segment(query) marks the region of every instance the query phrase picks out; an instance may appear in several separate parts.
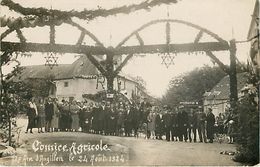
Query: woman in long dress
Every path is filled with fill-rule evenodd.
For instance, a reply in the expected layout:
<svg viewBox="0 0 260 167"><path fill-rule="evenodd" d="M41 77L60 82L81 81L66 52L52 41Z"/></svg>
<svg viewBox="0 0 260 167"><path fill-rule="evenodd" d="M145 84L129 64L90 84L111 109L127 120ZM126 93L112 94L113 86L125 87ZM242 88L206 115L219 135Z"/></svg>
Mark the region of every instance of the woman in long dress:
<svg viewBox="0 0 260 167"><path fill-rule="evenodd" d="M34 102L33 101L29 101L29 107L27 113L28 119L28 123L27 128L25 133L29 133L28 132L30 129L30 133L34 133L32 131L34 127L35 129L35 125L37 113L37 108Z"/></svg>
<svg viewBox="0 0 260 167"><path fill-rule="evenodd" d="M155 124L156 114L152 111L151 111L148 116L147 118L148 122L148 131L150 131L151 137L151 139L155 139Z"/></svg>
<svg viewBox="0 0 260 167"><path fill-rule="evenodd" d="M50 126L54 129L52 130L57 132L59 127L59 119L60 113L58 107L57 99L54 99L53 101L54 109L54 113L53 118L51 123L52 125Z"/></svg>
<svg viewBox="0 0 260 167"><path fill-rule="evenodd" d="M42 98L37 105L38 110L38 114L37 123L38 133L43 133L43 127L45 127L45 117L44 102Z"/></svg>
<svg viewBox="0 0 260 167"><path fill-rule="evenodd" d="M79 127L79 107L76 102L77 101L73 101L73 102L70 108L72 121L71 127L72 131L78 131Z"/></svg>

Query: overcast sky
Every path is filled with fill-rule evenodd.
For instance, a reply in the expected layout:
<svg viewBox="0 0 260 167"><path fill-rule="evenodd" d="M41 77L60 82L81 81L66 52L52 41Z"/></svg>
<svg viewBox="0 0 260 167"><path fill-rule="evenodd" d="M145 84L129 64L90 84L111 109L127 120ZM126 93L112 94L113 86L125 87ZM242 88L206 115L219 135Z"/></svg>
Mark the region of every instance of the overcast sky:
<svg viewBox="0 0 260 167"><path fill-rule="evenodd" d="M88 23L87 21L76 21L82 25L96 36L106 46L115 46L133 31L142 25L152 20L166 18L183 20L194 23L211 31L217 34L222 38L228 41L232 39L241 40L246 40L247 35L253 11L255 0L182 0L177 3L170 5L163 5L154 8L150 11L140 11L129 14L121 14L104 18L98 18ZM153 95L160 97L165 93L171 78L192 70L194 68L203 66L204 64L213 65L209 58L204 55L188 55L186 53L177 55L174 61L175 64L167 68L161 64L161 58L157 55L147 55L144 57L134 57L123 70L126 73L136 76L141 76L147 83L147 89ZM88 0L75 0L71 1L65 0L13 0L24 6L29 7L41 7L65 10L75 9L80 11L84 9L95 9L99 6L106 8L110 8L127 4L142 2L139 0ZM198 31L192 28L174 23L171 26L171 33L172 43L185 43L193 41ZM143 30L140 34L143 38L145 44L165 44L165 24L158 24ZM79 36L80 32L75 28L68 25L62 26L56 28L56 43L75 44ZM49 30L46 28L26 28L22 30L25 36L29 42L48 42ZM36 53L30 58L21 58L22 65L41 64L45 63L44 54ZM248 56L249 48L249 43L237 44L237 57L241 62L245 62ZM57 60L61 64L71 63L75 59L74 55L63 55ZM229 56L228 52L215 53L225 64L229 64ZM11 16L19 16L13 12L8 11L7 8L1 6L1 16L5 14ZM5 40L17 41L16 33L12 33ZM126 45L134 45L138 42L133 38L128 41ZM212 38L205 36L201 39L204 41L215 41ZM93 44L93 42L86 38L84 42L87 44ZM169 11L169 17L167 17L167 11Z"/></svg>

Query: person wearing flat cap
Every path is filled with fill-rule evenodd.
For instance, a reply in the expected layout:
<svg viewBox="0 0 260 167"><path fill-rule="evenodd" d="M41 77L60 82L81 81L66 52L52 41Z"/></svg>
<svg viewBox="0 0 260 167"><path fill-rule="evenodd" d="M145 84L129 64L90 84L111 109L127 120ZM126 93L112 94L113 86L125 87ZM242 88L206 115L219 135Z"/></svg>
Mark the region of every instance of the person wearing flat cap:
<svg viewBox="0 0 260 167"><path fill-rule="evenodd" d="M179 135L179 141L183 141L184 138L185 141L186 142L188 138L187 136L188 120L188 115L184 108L184 106L180 106L179 108L180 110L177 115L177 120Z"/></svg>
<svg viewBox="0 0 260 167"><path fill-rule="evenodd" d="M163 108L164 108L164 112L165 112L163 116L162 117L162 118L164 125L165 132L166 136L166 140L169 141L170 141L170 135L171 125L172 127L171 122L172 122L171 120L171 116L169 112L169 108L166 104Z"/></svg>
<svg viewBox="0 0 260 167"><path fill-rule="evenodd" d="M206 124L207 138L208 138L210 143L213 143L214 134L214 130L215 118L214 114L212 113L212 109L210 108L208 108L208 113L206 117Z"/></svg>

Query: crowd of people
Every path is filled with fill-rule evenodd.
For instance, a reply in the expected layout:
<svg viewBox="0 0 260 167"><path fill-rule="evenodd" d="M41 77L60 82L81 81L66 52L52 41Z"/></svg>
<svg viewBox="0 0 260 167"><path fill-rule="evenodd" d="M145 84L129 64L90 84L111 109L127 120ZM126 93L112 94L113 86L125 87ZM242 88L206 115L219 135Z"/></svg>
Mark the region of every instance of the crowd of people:
<svg viewBox="0 0 260 167"><path fill-rule="evenodd" d="M148 102L145 101L139 104L132 104L128 102L117 102L111 103L110 101L92 102L84 102L74 101L70 102L63 99L60 104L56 98L49 98L44 101L34 99L30 101L27 114L28 118L28 126L26 132L33 133L33 128L37 128L39 133L64 131L69 132L80 131L90 133L103 135L124 136L129 137L131 136L140 137L142 133L147 139L154 139L163 140L163 136L166 136L166 141L181 141L213 143L214 134L219 133L227 133L225 128L227 124L231 124L229 119L224 118L224 115L220 115L215 118L210 107L205 113L201 107L198 107L190 111L183 106L172 109L168 106L153 106ZM230 126L227 131L231 131Z"/></svg>

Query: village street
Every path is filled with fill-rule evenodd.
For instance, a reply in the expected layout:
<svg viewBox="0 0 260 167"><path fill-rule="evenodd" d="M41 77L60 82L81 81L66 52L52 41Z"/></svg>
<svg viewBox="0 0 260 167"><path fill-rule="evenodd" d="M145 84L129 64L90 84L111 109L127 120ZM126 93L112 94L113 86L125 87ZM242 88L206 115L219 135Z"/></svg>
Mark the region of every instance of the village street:
<svg viewBox="0 0 260 167"><path fill-rule="evenodd" d="M23 129L21 136L21 140L26 143L23 148L17 149L17 158L12 158L8 157L1 159L0 165L79 165L188 165L205 165L210 166L215 165L219 166L224 165L230 165L235 166L240 164L231 160L232 156L219 154L222 151L235 151L235 146L230 144L208 143L207 144L203 143L168 142L159 140L147 140L143 138L125 137L109 136L105 136L90 134L79 132L65 132L43 133L38 134L36 131L32 134L25 134ZM52 145L56 143L63 145L66 143L69 147L74 141L76 145L85 144L89 144L100 143L101 139L103 144L107 144L110 149L109 153L103 152L107 159L112 155L119 155L119 162L112 162L101 160L94 159L90 160L92 155L98 156L99 152L86 152L81 154L75 155L73 161L69 157L69 152L58 152L57 157L62 156L62 162L58 161L61 159L51 157L51 152L33 152L33 142L38 141L45 145ZM17 121L20 126L26 122L23 118ZM80 161L84 159L84 155L89 156L89 159L85 161Z"/></svg>
<svg viewBox="0 0 260 167"><path fill-rule="evenodd" d="M63 0L35 0L1 0L0 27L1 31L0 58L0 166L207 166L242 166L259 164L259 102L260 83L259 0L234 0L230 1L198 0L191 1L173 0L127 0L123 1L113 0L88 1L84 0L69 1Z"/></svg>

